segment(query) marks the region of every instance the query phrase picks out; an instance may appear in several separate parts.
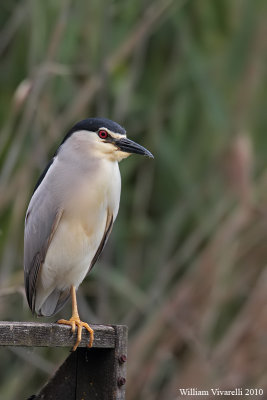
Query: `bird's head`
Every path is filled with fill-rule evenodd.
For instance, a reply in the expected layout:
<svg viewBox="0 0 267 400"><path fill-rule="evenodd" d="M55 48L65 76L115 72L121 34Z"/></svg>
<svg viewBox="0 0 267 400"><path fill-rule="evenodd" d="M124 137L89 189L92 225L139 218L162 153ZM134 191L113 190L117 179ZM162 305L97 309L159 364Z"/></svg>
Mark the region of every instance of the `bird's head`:
<svg viewBox="0 0 267 400"><path fill-rule="evenodd" d="M105 118L89 118L79 122L75 125L73 127L65 137L62 144L71 137L77 141L83 146L88 148L91 154L95 155L96 157L105 158L112 161L120 161L133 153L143 155L154 158L151 152L149 152L146 148L127 138L125 129L115 122Z"/></svg>

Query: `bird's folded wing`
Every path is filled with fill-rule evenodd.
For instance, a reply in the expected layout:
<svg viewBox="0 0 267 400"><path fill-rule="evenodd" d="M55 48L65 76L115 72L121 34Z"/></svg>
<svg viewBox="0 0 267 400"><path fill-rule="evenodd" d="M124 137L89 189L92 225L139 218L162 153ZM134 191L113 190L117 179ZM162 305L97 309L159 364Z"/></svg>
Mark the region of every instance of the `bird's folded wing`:
<svg viewBox="0 0 267 400"><path fill-rule="evenodd" d="M50 196L47 192L42 197L38 196L32 199L26 216L25 223L24 248L24 265L25 287L28 302L32 311L34 311L35 303L37 281L40 271L45 259L46 254L52 239L55 233L63 213L63 210L59 209L51 200Z"/></svg>
<svg viewBox="0 0 267 400"><path fill-rule="evenodd" d="M113 215L108 209L107 213L107 217L106 224L103 236L99 246L91 262L88 272L92 269L99 257L107 241L112 229L113 225Z"/></svg>

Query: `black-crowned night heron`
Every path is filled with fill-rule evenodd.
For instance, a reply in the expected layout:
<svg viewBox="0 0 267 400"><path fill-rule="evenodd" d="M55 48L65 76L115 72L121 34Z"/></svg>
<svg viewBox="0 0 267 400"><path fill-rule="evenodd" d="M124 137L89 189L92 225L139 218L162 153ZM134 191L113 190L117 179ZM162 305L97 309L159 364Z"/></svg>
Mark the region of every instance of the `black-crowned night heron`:
<svg viewBox="0 0 267 400"><path fill-rule="evenodd" d="M72 303L72 317L68 320L59 320L58 323L71 325L73 333L77 329L77 340L73 349L75 351L81 340L83 326L90 332L89 348L93 342L93 331L87 323L81 321L79 316L76 298L76 291L88 272L92 269L105 245L117 215L120 201L121 180L118 162L133 153L154 157L149 151L126 137L126 131L118 124L110 120L102 118L90 118L77 123L66 135L52 160L45 169L38 181L28 207L25 220L24 255L24 268L26 295L31 310L39 316L52 316L60 310L71 295Z"/></svg>

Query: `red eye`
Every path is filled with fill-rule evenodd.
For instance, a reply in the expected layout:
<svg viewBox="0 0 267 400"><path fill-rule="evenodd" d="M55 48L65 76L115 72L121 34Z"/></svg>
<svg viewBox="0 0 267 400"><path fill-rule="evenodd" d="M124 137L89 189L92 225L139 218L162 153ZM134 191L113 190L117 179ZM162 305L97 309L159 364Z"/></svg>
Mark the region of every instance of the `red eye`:
<svg viewBox="0 0 267 400"><path fill-rule="evenodd" d="M99 130L98 134L101 139L106 139L108 136L108 132L105 130Z"/></svg>

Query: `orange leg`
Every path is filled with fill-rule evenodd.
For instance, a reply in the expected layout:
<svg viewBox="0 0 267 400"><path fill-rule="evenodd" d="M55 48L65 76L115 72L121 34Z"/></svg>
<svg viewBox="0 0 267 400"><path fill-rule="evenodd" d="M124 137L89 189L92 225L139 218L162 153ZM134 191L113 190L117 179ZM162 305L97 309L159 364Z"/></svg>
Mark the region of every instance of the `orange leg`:
<svg viewBox="0 0 267 400"><path fill-rule="evenodd" d="M62 324L70 325L72 328L72 332L74 333L76 329L76 325L77 327L77 340L72 350L73 351L75 351L81 341L82 335L82 329L83 327L87 329L90 334L90 340L88 346L88 347L92 347L93 342L94 338L94 332L92 328L86 323L81 321L78 312L77 302L76 295L76 291L74 286L71 286L72 309L72 316L69 320L61 319L57 321L57 323Z"/></svg>

